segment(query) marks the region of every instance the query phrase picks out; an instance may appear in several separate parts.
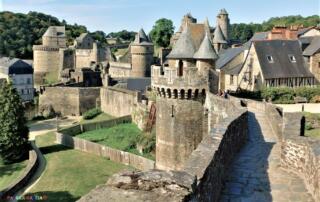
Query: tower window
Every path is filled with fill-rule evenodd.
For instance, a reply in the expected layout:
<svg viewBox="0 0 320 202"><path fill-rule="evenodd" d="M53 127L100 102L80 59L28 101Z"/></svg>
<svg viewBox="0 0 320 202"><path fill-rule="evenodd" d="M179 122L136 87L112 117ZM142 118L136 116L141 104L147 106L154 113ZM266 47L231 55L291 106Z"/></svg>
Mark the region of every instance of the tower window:
<svg viewBox="0 0 320 202"><path fill-rule="evenodd" d="M296 59L294 55L289 55L289 60L293 63L297 62L296 61Z"/></svg>
<svg viewBox="0 0 320 202"><path fill-rule="evenodd" d="M318 68L320 68L320 62L318 62Z"/></svg>
<svg viewBox="0 0 320 202"><path fill-rule="evenodd" d="M233 85L234 81L234 76L232 75L230 75L230 84Z"/></svg>
<svg viewBox="0 0 320 202"><path fill-rule="evenodd" d="M182 60L179 60L178 69L178 76L183 76L183 64Z"/></svg>
<svg viewBox="0 0 320 202"><path fill-rule="evenodd" d="M266 56L269 63L274 63L273 57L270 55L268 55Z"/></svg>

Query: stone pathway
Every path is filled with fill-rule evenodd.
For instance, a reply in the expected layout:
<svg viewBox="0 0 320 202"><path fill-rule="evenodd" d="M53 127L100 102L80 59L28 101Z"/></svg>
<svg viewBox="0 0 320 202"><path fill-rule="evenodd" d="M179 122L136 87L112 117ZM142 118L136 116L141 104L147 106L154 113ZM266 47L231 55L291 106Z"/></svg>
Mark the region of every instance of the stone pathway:
<svg viewBox="0 0 320 202"><path fill-rule="evenodd" d="M245 147L241 151L234 161L228 174L228 178L220 200L222 202L276 202L314 202L311 196L306 189L303 180L296 175L280 168L280 144L277 144L277 139L270 126L263 113L255 111L254 109L249 108L249 139Z"/></svg>

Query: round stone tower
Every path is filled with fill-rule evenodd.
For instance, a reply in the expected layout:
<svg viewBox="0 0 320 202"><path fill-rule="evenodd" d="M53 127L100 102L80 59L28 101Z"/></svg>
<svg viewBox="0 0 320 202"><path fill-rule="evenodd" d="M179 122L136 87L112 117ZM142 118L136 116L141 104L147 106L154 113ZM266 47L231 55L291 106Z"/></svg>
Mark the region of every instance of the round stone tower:
<svg viewBox="0 0 320 202"><path fill-rule="evenodd" d="M153 44L150 40L145 33L143 29L142 28L136 36L135 41L131 44L130 48L131 52L131 59L132 67L131 76L134 77L150 77L150 73L151 65L152 65L154 61L153 60L154 48Z"/></svg>
<svg viewBox="0 0 320 202"><path fill-rule="evenodd" d="M225 40L228 41L229 41L230 24L229 14L227 13L226 9L221 9L220 12L217 17L217 26L220 26L222 32Z"/></svg>
<svg viewBox="0 0 320 202"><path fill-rule="evenodd" d="M169 66L164 67L158 66L153 66L152 71L152 88L157 93L156 106L157 110L156 125L156 168L166 170L181 170L184 164L191 154L197 147L206 133L207 127L206 121L207 119L206 111L203 106L206 98L206 94L208 90L208 71L217 56L208 37L205 38L198 51L196 50L188 26L181 34L173 49L167 58L169 59Z"/></svg>
<svg viewBox="0 0 320 202"><path fill-rule="evenodd" d="M45 77L52 79L58 79L59 75L60 61L60 57L59 50L62 48L66 48L66 44L65 27L63 26L50 26L45 33L42 38L42 45L33 45L34 72L35 76L34 77L35 82L35 86L38 87L44 83Z"/></svg>

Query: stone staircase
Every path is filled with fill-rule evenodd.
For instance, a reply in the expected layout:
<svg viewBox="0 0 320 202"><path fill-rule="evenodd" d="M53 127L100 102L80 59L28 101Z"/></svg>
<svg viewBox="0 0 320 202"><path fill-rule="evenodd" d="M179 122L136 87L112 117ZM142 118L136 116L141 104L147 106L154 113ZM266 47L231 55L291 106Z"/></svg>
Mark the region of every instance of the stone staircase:
<svg viewBox="0 0 320 202"><path fill-rule="evenodd" d="M305 186L303 180L293 173L283 169L280 166L280 143L277 143L277 139L264 114L253 108L248 108L249 112L249 138L245 147L243 148L234 161L227 175L228 177L220 199L221 202L267 202L271 201L278 202L291 202L295 201L304 202L312 202L314 201L311 196L307 191Z"/></svg>

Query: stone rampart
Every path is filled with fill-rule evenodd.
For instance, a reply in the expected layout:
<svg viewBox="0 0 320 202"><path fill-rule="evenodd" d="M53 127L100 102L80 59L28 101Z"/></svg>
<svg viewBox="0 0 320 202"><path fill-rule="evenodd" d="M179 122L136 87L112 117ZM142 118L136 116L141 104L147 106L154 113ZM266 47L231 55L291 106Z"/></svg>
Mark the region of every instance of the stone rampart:
<svg viewBox="0 0 320 202"><path fill-rule="evenodd" d="M211 110L226 111L225 116L215 122L215 127L211 129L210 133L202 140L197 149L193 151L191 155L184 165L182 171L167 171L151 170L147 172L129 173L124 173L118 174L111 178L108 183L93 190L87 195L83 197L80 201L111 201L115 199L114 197L120 193L126 197L121 197L121 201L192 201L218 201L227 170L234 157L245 143L247 138L248 122L246 109L240 107L240 101L236 102L209 95L207 99L210 99L209 105L214 105L208 109Z"/></svg>
<svg viewBox="0 0 320 202"><path fill-rule="evenodd" d="M75 137L70 136L59 133L56 133L56 135L57 143L61 144L65 146L69 147L82 151L86 152L103 157L108 158L113 161L117 162L134 167L134 168L145 171L146 170L154 169L155 163L154 161L145 158L140 156L119 150L115 149L95 143L82 139Z"/></svg>
<svg viewBox="0 0 320 202"><path fill-rule="evenodd" d="M103 87L105 88L101 88L101 110L104 112L113 116L119 117L124 116L131 115L133 111L134 106L140 99L141 95L137 92L119 88L111 87Z"/></svg>
<svg viewBox="0 0 320 202"><path fill-rule="evenodd" d="M275 134L277 135L278 139L281 143L281 166L299 175L304 181L308 190L312 195L315 201L320 201L320 140L315 138L305 137L301 136L301 127L305 127L301 125L302 113L283 113L281 108L276 106L269 103L252 101L246 100L247 106L254 107L264 112Z"/></svg>
<svg viewBox="0 0 320 202"><path fill-rule="evenodd" d="M29 181L32 177L36 171L38 167L39 162L39 158L34 150L30 150L32 151L29 151L29 158L27 166L24 171L22 175L2 190L0 190L0 202L3 198L4 201L10 201L11 198L10 197L14 196L18 191L28 184Z"/></svg>
<svg viewBox="0 0 320 202"><path fill-rule="evenodd" d="M59 86L54 87L45 87L44 93L40 95L39 102L39 107L52 106L55 112L59 112L63 115L74 115L78 116L90 109L97 107L97 101L100 97L100 88L96 87L89 88L73 87Z"/></svg>

